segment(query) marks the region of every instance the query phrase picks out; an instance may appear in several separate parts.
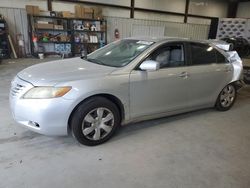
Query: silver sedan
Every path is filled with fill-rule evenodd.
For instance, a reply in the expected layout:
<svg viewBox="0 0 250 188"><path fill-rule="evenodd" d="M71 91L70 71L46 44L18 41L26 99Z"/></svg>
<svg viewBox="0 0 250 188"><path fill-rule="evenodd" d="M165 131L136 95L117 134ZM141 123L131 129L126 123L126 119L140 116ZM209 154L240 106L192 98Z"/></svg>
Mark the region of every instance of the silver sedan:
<svg viewBox="0 0 250 188"><path fill-rule="evenodd" d="M242 72L242 63L235 53L228 53L209 42L204 42L173 38L158 39L150 38L145 39L139 38L131 38L114 42L90 54L84 58L79 57L39 64L29 67L18 73L12 82L9 98L13 117L19 123L36 132L47 135L65 135L72 133L79 142L86 145L95 145L103 143L112 137L120 125L128 123L166 116L204 108L214 107L221 111L229 110L234 103Z"/></svg>

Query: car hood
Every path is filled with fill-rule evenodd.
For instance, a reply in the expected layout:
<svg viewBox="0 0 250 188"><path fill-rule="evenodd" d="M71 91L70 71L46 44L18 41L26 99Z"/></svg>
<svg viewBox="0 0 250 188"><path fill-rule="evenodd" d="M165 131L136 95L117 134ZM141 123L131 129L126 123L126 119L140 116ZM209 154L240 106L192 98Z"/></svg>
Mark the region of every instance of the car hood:
<svg viewBox="0 0 250 188"><path fill-rule="evenodd" d="M116 68L97 64L89 62L80 58L69 58L71 59L58 60L31 66L19 72L17 76L22 79L29 82L35 86L42 85L54 85L60 82L85 79L93 77L103 76L109 74L115 70L118 68Z"/></svg>

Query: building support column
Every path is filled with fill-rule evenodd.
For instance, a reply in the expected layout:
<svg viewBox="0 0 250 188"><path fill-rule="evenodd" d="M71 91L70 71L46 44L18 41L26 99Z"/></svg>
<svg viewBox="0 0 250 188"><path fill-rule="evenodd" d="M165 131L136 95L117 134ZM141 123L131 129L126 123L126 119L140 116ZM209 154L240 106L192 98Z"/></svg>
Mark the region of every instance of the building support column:
<svg viewBox="0 0 250 188"><path fill-rule="evenodd" d="M227 16L229 18L235 18L237 14L238 5L238 1L231 1L228 3L228 7Z"/></svg>
<svg viewBox="0 0 250 188"><path fill-rule="evenodd" d="M130 14L130 18L134 18L134 9L135 5L134 7L135 1L136 0L131 0L131 7Z"/></svg>
<svg viewBox="0 0 250 188"><path fill-rule="evenodd" d="M188 15L189 8L190 0L186 0L185 9L184 22L185 23L187 23Z"/></svg>
<svg viewBox="0 0 250 188"><path fill-rule="evenodd" d="M47 5L48 11L52 11L52 0L47 0Z"/></svg>

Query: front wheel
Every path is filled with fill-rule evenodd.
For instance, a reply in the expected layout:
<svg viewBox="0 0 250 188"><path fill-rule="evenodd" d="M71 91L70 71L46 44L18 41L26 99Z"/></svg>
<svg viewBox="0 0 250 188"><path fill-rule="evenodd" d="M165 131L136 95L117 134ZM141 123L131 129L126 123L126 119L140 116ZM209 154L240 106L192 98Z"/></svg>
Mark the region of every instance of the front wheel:
<svg viewBox="0 0 250 188"><path fill-rule="evenodd" d="M110 101L105 98L101 97L95 97L90 99L78 106L72 117L71 124L73 136L82 144L90 146L101 144L111 138L120 125L120 116L119 111L116 105Z"/></svg>
<svg viewBox="0 0 250 188"><path fill-rule="evenodd" d="M224 89L223 87L223 89L219 95L217 99L216 104L215 106L217 110L222 111L226 111L230 109L233 105L236 99L237 94L235 86L232 84L227 85Z"/></svg>

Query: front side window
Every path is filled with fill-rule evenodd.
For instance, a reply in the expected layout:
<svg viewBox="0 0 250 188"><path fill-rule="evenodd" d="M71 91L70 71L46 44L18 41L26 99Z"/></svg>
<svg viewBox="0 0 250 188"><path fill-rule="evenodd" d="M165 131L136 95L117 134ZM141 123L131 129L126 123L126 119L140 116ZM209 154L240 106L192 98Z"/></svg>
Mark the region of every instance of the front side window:
<svg viewBox="0 0 250 188"><path fill-rule="evenodd" d="M115 42L114 42L107 46L88 55L87 60L91 62L114 67L122 67L128 64L144 51L151 46L154 42L137 40L129 39L124 39L126 40L122 40Z"/></svg>
<svg viewBox="0 0 250 188"><path fill-rule="evenodd" d="M184 49L183 45L179 44L169 44L169 45L161 47L155 51L151 54L151 56L147 59L156 61L160 63L160 68L177 67L183 66L185 65L184 56Z"/></svg>
<svg viewBox="0 0 250 188"><path fill-rule="evenodd" d="M197 65L212 64L217 62L216 59L216 50L212 47L206 44L195 43L191 43L190 45L191 49L192 59L192 65Z"/></svg>

